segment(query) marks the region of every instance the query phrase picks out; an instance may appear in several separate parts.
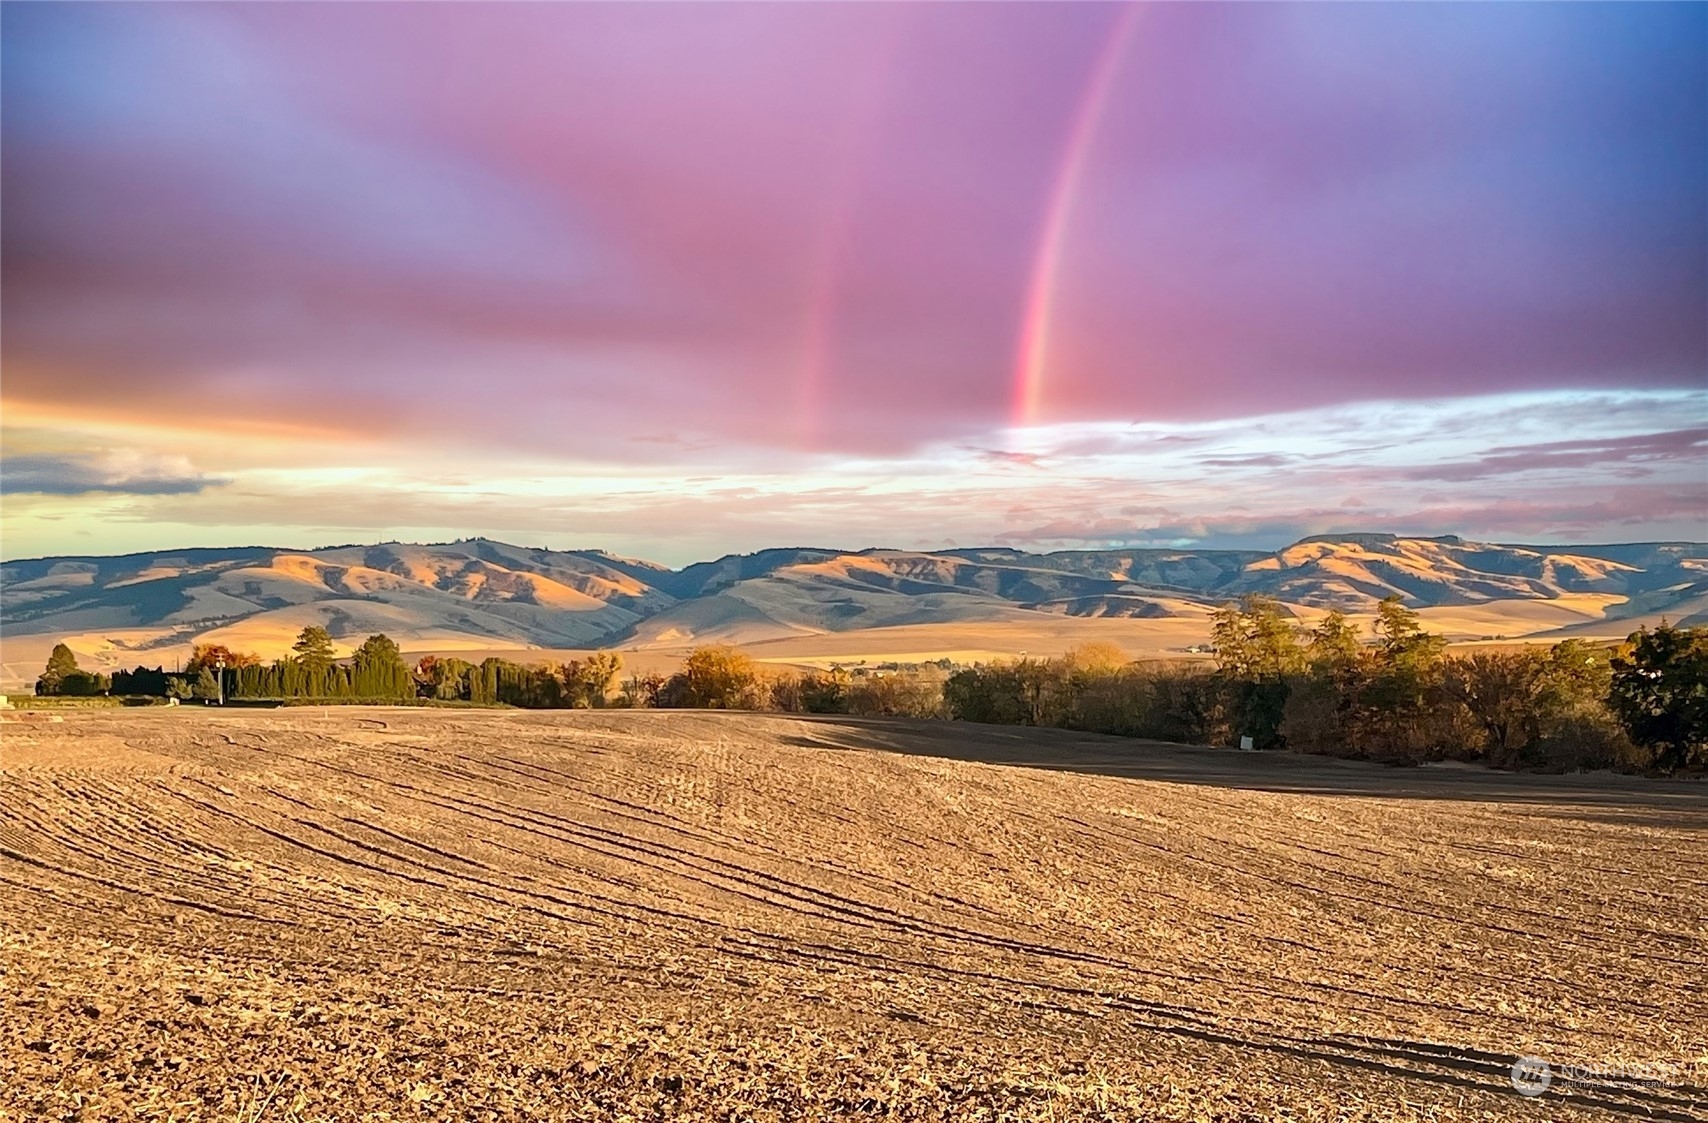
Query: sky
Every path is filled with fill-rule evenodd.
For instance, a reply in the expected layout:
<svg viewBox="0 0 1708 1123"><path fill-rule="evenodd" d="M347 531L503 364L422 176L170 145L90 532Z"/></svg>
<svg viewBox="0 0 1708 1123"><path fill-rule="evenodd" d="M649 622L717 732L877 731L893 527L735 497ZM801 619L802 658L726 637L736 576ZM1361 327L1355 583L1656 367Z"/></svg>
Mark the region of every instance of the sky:
<svg viewBox="0 0 1708 1123"><path fill-rule="evenodd" d="M0 7L0 552L6 558L245 544L295 546L486 535L526 545L606 549L675 564L768 546L1277 547L1309 534L1379 530L1528 543L1708 539L1708 4L190 4L36 3Z"/></svg>

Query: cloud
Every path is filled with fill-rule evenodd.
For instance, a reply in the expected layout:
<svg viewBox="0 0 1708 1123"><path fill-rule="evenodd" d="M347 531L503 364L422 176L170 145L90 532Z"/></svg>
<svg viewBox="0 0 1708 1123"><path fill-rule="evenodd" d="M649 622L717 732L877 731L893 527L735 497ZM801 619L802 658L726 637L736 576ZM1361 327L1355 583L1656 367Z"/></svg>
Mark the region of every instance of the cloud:
<svg viewBox="0 0 1708 1123"><path fill-rule="evenodd" d="M198 474L186 457L144 453L131 450L111 450L103 453L10 455L0 458L0 494L72 496L106 493L142 496L167 496L192 494L230 481Z"/></svg>
<svg viewBox="0 0 1708 1123"><path fill-rule="evenodd" d="M993 463L1008 464L1030 468L1043 468L1045 458L1039 454L1008 450L982 448L975 446L965 446L964 450L986 461Z"/></svg>
<svg viewBox="0 0 1708 1123"><path fill-rule="evenodd" d="M1009 417L1017 331L1056 163L1112 16L1106 5L777 5L710 11L687 6L31 5L4 21L6 401L173 418L191 393L208 431L259 421L330 424L445 449L561 451L634 464L665 434L689 456L732 443L886 456L990 431ZM1148 7L1115 79L1063 241L1044 389L1044 416L1061 420L1224 418L1357 401L1552 388L1699 386L1708 360L1708 120L1701 6L1173 6Z"/></svg>
<svg viewBox="0 0 1708 1123"><path fill-rule="evenodd" d="M1201 518L1161 517L1152 520L1086 519L1062 518L997 535L997 543L1036 549L1137 548L1198 548L1271 550L1314 535L1378 532L1423 536L1454 534L1476 539L1510 542L1528 536L1544 541L1605 540L1624 529L1666 527L1674 533L1651 534L1639 529L1626 535L1631 539L1687 537L1699 541L1708 531L1708 513L1702 496L1674 488L1639 486L1594 489L1589 495L1561 494L1538 500L1496 499L1483 503L1419 502L1398 504L1385 510L1304 508L1272 511L1258 517L1226 514Z"/></svg>
<svg viewBox="0 0 1708 1123"><path fill-rule="evenodd" d="M1522 446L1502 446L1491 449L1488 455L1466 461L1426 465L1401 472L1406 479L1464 482L1527 472L1568 469L1586 469L1604 465L1626 465L1667 462L1701 465L1708 445L1708 427L1610 438L1547 442Z"/></svg>
<svg viewBox="0 0 1708 1123"><path fill-rule="evenodd" d="M1203 459L1200 463L1207 467L1229 467L1234 468L1257 467L1279 467L1290 462L1294 458L1277 454L1254 454L1245 456Z"/></svg>
<svg viewBox="0 0 1708 1123"><path fill-rule="evenodd" d="M35 428L6 431L3 481L12 495L5 504L4 541L14 556L88 551L70 540L68 524L95 525L115 550L262 541L293 545L484 535L563 548L600 548L679 564L786 543L846 548L1002 543L1038 548L1149 546L1272 549L1313 533L1459 533L1469 538L1577 541L1708 539L1702 451L1681 421L1708 416L1708 395L1655 392L1588 397L1561 392L1423 403L1376 403L1217 422L1071 424L943 442L906 457L855 457L723 447L686 473L667 444L650 463L557 460L521 450L509 458L395 442L197 441L194 463L180 453L183 433L113 435ZM1420 459L1463 465L1491 458L1475 482L1419 486Z"/></svg>

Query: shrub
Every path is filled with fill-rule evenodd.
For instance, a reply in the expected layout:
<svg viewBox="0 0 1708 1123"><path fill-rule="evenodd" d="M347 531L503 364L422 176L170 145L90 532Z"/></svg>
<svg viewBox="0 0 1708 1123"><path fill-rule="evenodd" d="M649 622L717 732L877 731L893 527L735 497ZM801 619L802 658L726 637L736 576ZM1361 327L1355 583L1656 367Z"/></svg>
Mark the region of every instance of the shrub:
<svg viewBox="0 0 1708 1123"><path fill-rule="evenodd" d="M59 693L68 696L92 696L109 694L111 687L110 676L91 672L77 671L66 676L61 684Z"/></svg>
<svg viewBox="0 0 1708 1123"><path fill-rule="evenodd" d="M767 701L767 694L754 664L748 656L732 647L719 645L696 648L688 656L682 672L668 681L660 693L656 704L700 708L729 709L762 709Z"/></svg>
<svg viewBox="0 0 1708 1123"><path fill-rule="evenodd" d="M1653 631L1643 628L1631 635L1611 664L1610 705L1633 743L1651 754L1653 766L1665 771L1708 763L1708 628L1676 628L1664 622Z"/></svg>
<svg viewBox="0 0 1708 1123"><path fill-rule="evenodd" d="M847 713L868 716L894 716L918 718L937 718L945 715L943 686L938 679L911 672L887 672L862 678L852 685L841 700L845 704ZM812 710L811 712L836 712L824 710ZM817 701L824 702L822 695Z"/></svg>
<svg viewBox="0 0 1708 1123"><path fill-rule="evenodd" d="M1204 665L1181 663L1132 664L1111 668L1105 663L1090 663L1072 656L1059 660L1023 660L996 663L954 672L942 686L943 708L951 718L989 723L1052 726L1177 741L1226 743L1228 731L1222 684Z"/></svg>
<svg viewBox="0 0 1708 1123"><path fill-rule="evenodd" d="M1023 700L1024 690L1020 675L1011 664L995 664L956 671L945 681L942 690L944 704L950 717L957 720L994 724L1028 724L1029 711Z"/></svg>
<svg viewBox="0 0 1708 1123"><path fill-rule="evenodd" d="M621 685L617 702L618 706L628 708L651 708L660 705L660 695L667 683L666 677L653 673L642 675L637 673L632 675Z"/></svg>

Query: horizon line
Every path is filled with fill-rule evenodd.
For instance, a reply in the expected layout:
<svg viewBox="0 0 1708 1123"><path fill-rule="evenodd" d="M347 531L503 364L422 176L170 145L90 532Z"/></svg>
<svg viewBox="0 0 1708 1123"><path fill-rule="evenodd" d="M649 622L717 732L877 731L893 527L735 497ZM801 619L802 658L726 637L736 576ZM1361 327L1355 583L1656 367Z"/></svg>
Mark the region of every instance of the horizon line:
<svg viewBox="0 0 1708 1123"><path fill-rule="evenodd" d="M1551 542L1525 542L1470 538L1455 533L1423 534L1383 531L1334 531L1308 535L1274 548L1229 546L1107 545L1042 550L998 544L957 546L929 549L875 545L857 548L805 545L767 546L744 552L731 552L674 567L596 547L557 548L541 545L524 545L483 535L472 535L441 541L408 541L393 539L371 542L355 541L308 547L255 544L202 546L192 545L106 554L62 554L0 559L0 567L47 561L110 560L156 556L179 552L226 552L259 551L311 554L335 550L389 546L442 547L474 542L486 542L523 550L557 554L599 554L620 561L636 562L673 572L720 561L779 551L808 551L847 556L881 553L925 554L953 554L982 551L1001 551L1032 556L1078 553L1101 553L1138 550L1189 553L1276 554L1298 545L1365 538L1485 545L1518 549L1546 549L1628 547L1694 547L1708 550L1708 540L1667 539L1597 542L1573 541Z"/></svg>

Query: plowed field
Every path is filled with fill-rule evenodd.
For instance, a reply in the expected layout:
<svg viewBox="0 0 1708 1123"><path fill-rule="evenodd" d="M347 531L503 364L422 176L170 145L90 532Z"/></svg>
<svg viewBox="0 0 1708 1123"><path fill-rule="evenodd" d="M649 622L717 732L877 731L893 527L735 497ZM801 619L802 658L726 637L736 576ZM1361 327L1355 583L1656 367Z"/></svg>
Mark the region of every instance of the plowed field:
<svg viewBox="0 0 1708 1123"><path fill-rule="evenodd" d="M349 709L224 712L187 708L6 719L0 738L0 1119L116 1119L1214 1119L1708 1118L1708 800L1701 785L1605 777L1518 777L1199 750L1055 732L941 724L660 712L527 713ZM1509 1072L1520 1053L1547 1059L1557 1076L1540 1098L1517 1096Z"/></svg>

